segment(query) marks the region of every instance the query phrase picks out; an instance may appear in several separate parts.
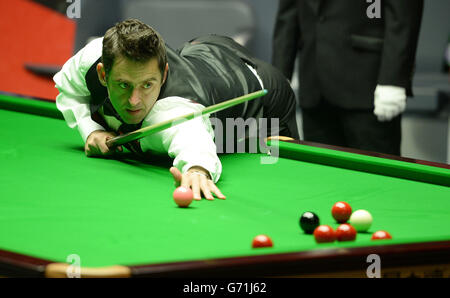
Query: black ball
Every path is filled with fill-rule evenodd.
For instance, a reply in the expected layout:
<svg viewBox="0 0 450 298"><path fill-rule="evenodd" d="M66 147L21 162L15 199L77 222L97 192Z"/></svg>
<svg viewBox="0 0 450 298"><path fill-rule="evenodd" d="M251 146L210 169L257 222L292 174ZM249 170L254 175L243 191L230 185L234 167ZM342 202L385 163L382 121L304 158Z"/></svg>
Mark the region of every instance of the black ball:
<svg viewBox="0 0 450 298"><path fill-rule="evenodd" d="M300 220L300 226L303 231L307 234L311 234L314 232L315 228L319 226L320 224L320 220L318 216L315 213L311 212L305 212L301 215Z"/></svg>

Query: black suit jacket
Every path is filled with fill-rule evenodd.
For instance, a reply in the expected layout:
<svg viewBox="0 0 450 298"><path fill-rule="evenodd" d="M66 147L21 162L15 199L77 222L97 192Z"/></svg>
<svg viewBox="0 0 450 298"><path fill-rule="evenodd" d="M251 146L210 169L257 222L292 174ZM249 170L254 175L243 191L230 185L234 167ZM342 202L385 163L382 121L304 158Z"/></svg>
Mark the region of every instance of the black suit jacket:
<svg viewBox="0 0 450 298"><path fill-rule="evenodd" d="M335 105L345 108L373 108L374 91L377 84L400 86L406 88L408 95L412 95L411 87L415 56L423 8L423 0L381 0L381 18L370 19L367 15L367 9L373 3L368 3L364 0L280 0L274 33L272 63L282 71L287 78L291 78L296 54L300 51L299 61L300 99L300 107L309 108L316 106L322 98Z"/></svg>

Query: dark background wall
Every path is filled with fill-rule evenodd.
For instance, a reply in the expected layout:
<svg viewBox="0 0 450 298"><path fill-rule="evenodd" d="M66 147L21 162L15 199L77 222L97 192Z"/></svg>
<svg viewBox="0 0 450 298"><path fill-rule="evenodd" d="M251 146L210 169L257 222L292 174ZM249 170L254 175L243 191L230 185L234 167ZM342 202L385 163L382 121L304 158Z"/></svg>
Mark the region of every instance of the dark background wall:
<svg viewBox="0 0 450 298"><path fill-rule="evenodd" d="M417 71L431 71L440 69L442 66L444 51L450 32L450 19L449 15L450 7L450 1L446 0L426 0L418 52L417 55ZM81 18L77 20L77 32L75 44L75 50L80 49L85 43L90 36L102 36L106 30L116 22L125 18L124 11L131 6L144 3L157 2L162 0L80 0L82 9ZM253 20L255 25L253 35L247 46L258 58L269 61L271 56L273 26L278 6L278 0L236 0L248 5L253 15ZM204 0L214 6L214 2L223 2L223 0ZM200 2L195 0L183 0L183 2ZM174 19L172 24L175 30L177 23ZM164 2L177 2L173 0L164 0ZM180 9L180 16L186 13ZM201 18L193 21L197 22L202 22ZM148 24L156 27L160 24ZM206 29L208 24L203 24ZM175 47L178 45L171 45Z"/></svg>
<svg viewBox="0 0 450 298"><path fill-rule="evenodd" d="M131 7L137 5L142 5L142 2L159 2L151 0L81 0L81 19L76 19L77 25L77 31L75 43L75 52L82 48L91 36L102 36L106 30L117 22L126 18L124 14ZM255 26L253 35L251 40L247 46L257 57L266 61L270 61L271 51L271 41L274 22L278 5L278 0L237 0L247 5L252 12ZM157 28L161 25L153 22L148 22L148 24ZM224 2L219 0L205 0L213 5L216 2ZM171 25L175 29L179 25L176 19ZM180 9L180 17L186 12ZM177 2L172 0L164 0L164 2ZM156 13L149 10L149 14ZM203 24L206 29L208 24ZM191 36L186 36L187 41ZM201 19L194 22L202 22ZM191 2L188 0L184 0L184 2ZM170 45L177 48L177 45ZM208 33L218 33L212 31Z"/></svg>

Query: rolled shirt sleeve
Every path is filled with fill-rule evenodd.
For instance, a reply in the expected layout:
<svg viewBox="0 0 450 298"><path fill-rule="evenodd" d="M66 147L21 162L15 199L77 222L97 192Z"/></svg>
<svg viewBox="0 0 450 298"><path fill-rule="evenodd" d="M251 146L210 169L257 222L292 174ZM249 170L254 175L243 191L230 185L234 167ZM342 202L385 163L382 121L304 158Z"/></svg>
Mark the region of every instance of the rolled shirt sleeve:
<svg viewBox="0 0 450 298"><path fill-rule="evenodd" d="M200 166L209 171L212 179L215 183L219 180L222 169L221 163L216 152L216 146L214 142L214 132L208 116L201 116L177 125L152 135L142 138L140 142L142 151L152 151L162 153L167 153L170 157L174 158L173 166L176 167L183 173L193 166ZM167 97L156 102L151 111L144 120L142 127L151 125L194 112L200 112L205 106L192 102L187 99L179 97Z"/></svg>
<svg viewBox="0 0 450 298"><path fill-rule="evenodd" d="M85 79L86 74L89 69L101 55L103 38L97 38L87 45L65 63L61 71L56 74L53 78L56 87L60 92L56 99L56 105L63 115L65 120L69 127L73 128L77 128L84 142L91 133L96 130L106 130L91 118L90 105L90 93L87 87Z"/></svg>

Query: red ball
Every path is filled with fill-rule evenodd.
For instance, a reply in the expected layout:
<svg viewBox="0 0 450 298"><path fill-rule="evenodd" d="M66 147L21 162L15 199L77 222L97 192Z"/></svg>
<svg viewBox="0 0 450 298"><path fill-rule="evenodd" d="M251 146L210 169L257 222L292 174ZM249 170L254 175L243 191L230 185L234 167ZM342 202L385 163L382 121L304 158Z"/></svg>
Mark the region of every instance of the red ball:
<svg viewBox="0 0 450 298"><path fill-rule="evenodd" d="M271 239L266 235L258 235L253 239L252 246L253 248L272 247L273 247L273 243Z"/></svg>
<svg viewBox="0 0 450 298"><path fill-rule="evenodd" d="M356 239L357 232L355 228L349 224L341 224L336 230L336 237L338 241L352 241Z"/></svg>
<svg viewBox="0 0 450 298"><path fill-rule="evenodd" d="M388 232L384 231L378 231L374 233L373 234L371 240L377 240L388 239L392 239L392 237Z"/></svg>
<svg viewBox="0 0 450 298"><path fill-rule="evenodd" d="M193 199L193 191L188 187L179 186L181 187L176 188L173 193L173 198L176 203L179 207L188 207L192 201Z"/></svg>
<svg viewBox="0 0 450 298"><path fill-rule="evenodd" d="M330 242L334 242L336 238L335 232L330 226L326 225L319 225L314 231L314 236L317 243L323 243Z"/></svg>
<svg viewBox="0 0 450 298"><path fill-rule="evenodd" d="M332 208L332 215L335 220L339 223L343 223L347 222L350 217L352 213L352 209L350 205L345 202L341 201L336 203L335 203Z"/></svg>

